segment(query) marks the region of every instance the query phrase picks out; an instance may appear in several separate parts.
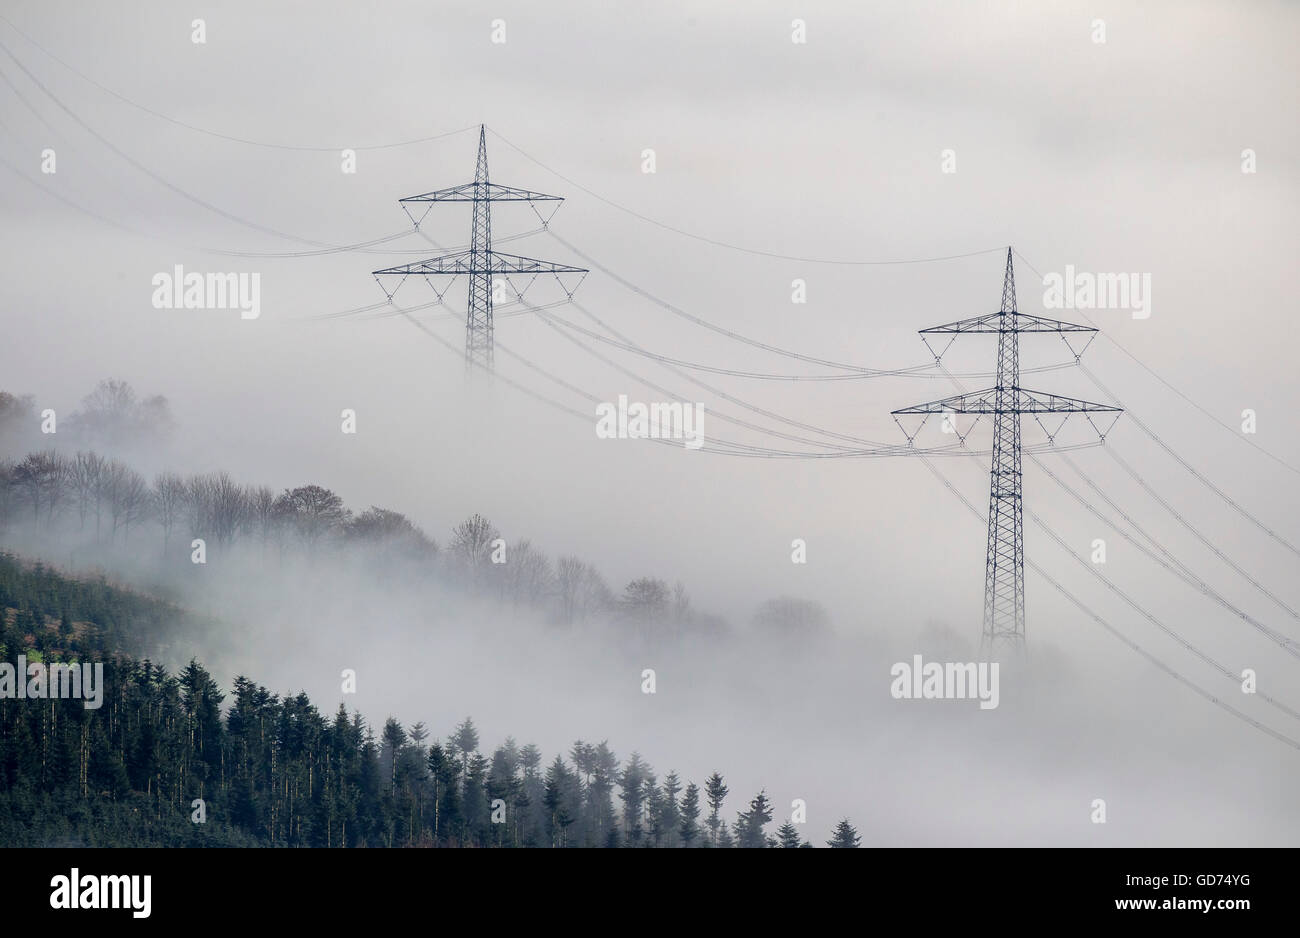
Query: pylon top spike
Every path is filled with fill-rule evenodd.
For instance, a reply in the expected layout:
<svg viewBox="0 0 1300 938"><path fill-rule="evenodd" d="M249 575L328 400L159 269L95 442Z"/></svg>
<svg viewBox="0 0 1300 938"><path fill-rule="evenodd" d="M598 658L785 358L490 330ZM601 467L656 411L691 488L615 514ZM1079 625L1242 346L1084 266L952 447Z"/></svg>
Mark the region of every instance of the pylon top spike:
<svg viewBox="0 0 1300 938"><path fill-rule="evenodd" d="M1013 313L1017 312L1016 296L1011 245L1008 247L1001 306L1001 313Z"/></svg>
<svg viewBox="0 0 1300 938"><path fill-rule="evenodd" d="M486 183L488 180L488 163L486 149L485 128L485 124L480 124L480 137L477 156L475 178L475 183Z"/></svg>

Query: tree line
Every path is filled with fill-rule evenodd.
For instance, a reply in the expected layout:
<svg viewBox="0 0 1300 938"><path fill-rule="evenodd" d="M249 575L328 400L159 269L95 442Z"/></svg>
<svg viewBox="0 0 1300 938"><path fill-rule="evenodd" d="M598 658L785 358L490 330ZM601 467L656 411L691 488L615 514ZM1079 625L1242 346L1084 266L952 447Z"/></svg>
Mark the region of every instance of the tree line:
<svg viewBox="0 0 1300 938"><path fill-rule="evenodd" d="M449 585L536 611L561 624L583 623L599 617L618 616L661 635L673 631L720 633L730 628L723 618L695 608L684 585L652 576L637 577L616 592L595 566L572 554L551 559L529 539L506 541L494 524L476 513L454 528L444 548L399 511L373 506L356 513L332 490L313 483L277 491L266 486L241 484L224 471L194 474L160 473L149 479L121 459L102 454L165 440L176 426L167 401L162 395L142 397L124 380L102 380L58 427L60 437L69 436L81 449L72 454L48 448L0 460L0 529L22 521L47 531L74 531L99 547L139 546L155 538L161 561L188 562L193 541L202 538L205 550L218 554L239 544L253 545L269 556L360 548L377 560L376 568L410 569L439 576ZM820 603L803 598L775 597L759 605L752 624L768 632L805 635L828 632L830 619ZM0 391L0 445L10 451L39 437L48 411L37 412L34 397Z"/></svg>
<svg viewBox="0 0 1300 938"><path fill-rule="evenodd" d="M31 452L19 459L0 459L0 526L26 523L52 533L72 533L104 548L153 544L161 561L180 566L190 561L195 538L202 539L205 559L244 544L274 559L295 550L311 556L356 549L367 553L380 569L409 570L441 578L444 583L477 595L491 596L512 607L536 610L551 620L566 625L614 616L660 634L682 631L721 633L729 627L723 618L695 609L684 585L649 576L634 578L617 594L595 566L572 554L552 559L527 538L507 542L493 522L476 513L454 527L444 548L402 513L375 505L355 513L336 492L313 483L276 492L267 486L241 484L224 471L190 474L160 472L150 480L121 460L84 450L71 455L51 449ZM802 598L775 597L760 604L752 620L757 627L774 632L813 634L829 630L829 619L821 604Z"/></svg>

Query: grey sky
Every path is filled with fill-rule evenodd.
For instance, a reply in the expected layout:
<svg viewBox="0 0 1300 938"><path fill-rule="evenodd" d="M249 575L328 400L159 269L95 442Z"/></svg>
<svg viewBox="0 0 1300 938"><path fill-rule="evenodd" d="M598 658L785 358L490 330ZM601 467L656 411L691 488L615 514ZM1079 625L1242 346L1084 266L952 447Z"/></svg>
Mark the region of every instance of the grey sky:
<svg viewBox="0 0 1300 938"><path fill-rule="evenodd" d="M301 146L352 147L442 133L482 122L548 166L609 199L683 230L769 252L827 259L912 259L1015 246L1040 271L1149 272L1152 317L1101 310L1086 315L1169 382L1235 428L1245 408L1258 411L1257 443L1297 466L1294 295L1298 179L1296 6L1283 3L711 4L143 3L129 16L110 6L14 0L3 14L44 47L124 97L185 122L235 136ZM640 574L684 581L698 604L743 625L760 599L786 593L823 599L842 633L907 639L931 619L978 638L985 533L915 459L746 460L595 437L593 427L483 381L466 382L463 362L403 320L294 322L384 299L368 272L420 254L343 253L314 258L230 258L188 249L311 250L236 225L159 186L89 136L0 54L0 68L49 126L0 86L1 155L34 181L156 240L125 236L3 171L0 265L7 339L0 354L1 386L68 414L99 377L118 376L171 399L181 433L159 463L185 470L221 468L276 488L317 481L357 508L377 503L406 513L441 541L466 514L482 511L506 533L594 561L617 586ZM492 179L567 197L554 231L647 291L723 327L802 353L888 369L926 361L916 329L996 310L1004 260L998 252L926 265L848 266L775 260L710 246L646 224L575 189L488 134ZM361 151L356 175L341 174L338 153L269 149L211 138L145 114L85 83L0 22L0 41L87 123L158 175L232 214L308 239L345 245L407 228L397 198L472 180L475 133L407 147ZM1295 477L1186 405L1102 337L1084 362L1175 449L1286 538L1300 537ZM1112 580L1232 667L1283 668L1277 648L1134 552L1026 461L1026 500L1081 554L1106 537ZM889 410L955 393L946 381L909 378L787 384L702 375L731 394L807 423L880 441L903 442ZM1107 442L1205 530L1219 548L1295 604L1295 559L1205 490L1124 419ZM638 343L669 355L731 368L806 374L815 368L739 345L676 318L593 271L576 298ZM1098 449L1070 457L1192 569L1282 632L1300 630L1179 527ZM600 398L660 399L525 315L498 321L500 342ZM1133 656L1029 574L1028 631L1032 647L1130 673ZM174 267L262 273L262 316L152 308L150 277ZM1214 680L1026 522L1028 553L1133 638L1207 682ZM632 355L601 351L706 408L705 434L759 440L719 422L715 409L771 425ZM941 459L938 465L982 510L987 500L987 460ZM1025 377L1024 385L1096 400L1104 395L1069 368ZM968 336L944 359L958 372L991 370L995 341ZM468 209L435 207L426 229L445 245L469 240ZM498 353L498 372L586 412L592 407ZM1019 309L1074 320L1076 311L1044 311L1042 281L1017 260ZM1151 698L1201 713L1211 707L1152 670ZM501 249L569 263L579 260L544 233ZM1025 366L1065 360L1055 336L1023 339ZM496 237L536 227L526 206L495 210ZM1296 760L1265 739L1259 751L1294 775ZM459 347L464 324L431 319L430 327ZM340 435L338 413L355 407L361 432ZM809 564L790 564L791 539L807 539ZM413 281L398 296L409 305L433 298ZM40 175L40 151L57 150L58 174ZM1214 732L1234 737L1251 731L1213 715ZM807 280L808 304L790 304L792 279ZM790 42L792 18L807 20L807 45ZM207 44L189 41L193 18L206 19ZM655 149L658 172L641 173L642 149ZM506 20L507 43L489 42L495 18ZM957 172L940 172L943 150L955 150ZM1258 172L1241 172L1246 148L1256 151ZM1093 42L1094 19L1105 20L1105 44Z"/></svg>

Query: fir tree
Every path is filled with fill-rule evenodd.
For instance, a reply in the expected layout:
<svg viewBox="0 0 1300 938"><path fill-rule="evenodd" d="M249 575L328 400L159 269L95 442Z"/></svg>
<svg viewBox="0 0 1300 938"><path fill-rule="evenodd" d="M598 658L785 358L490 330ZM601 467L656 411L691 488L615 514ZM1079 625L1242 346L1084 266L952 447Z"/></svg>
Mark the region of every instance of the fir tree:
<svg viewBox="0 0 1300 938"><path fill-rule="evenodd" d="M729 790L720 774L715 771L706 782L705 791L710 811L707 822L710 832L710 843L714 846L719 846L719 833L720 827L725 833L725 825L721 820L720 814L722 804Z"/></svg>
<svg viewBox="0 0 1300 938"><path fill-rule="evenodd" d="M856 848L860 846L861 839L857 832L848 819L844 818L836 825L831 838L827 843L830 848Z"/></svg>
<svg viewBox="0 0 1300 938"><path fill-rule="evenodd" d="M802 845L800 835L795 825L790 821L786 821L777 829L777 843L780 848L800 848Z"/></svg>
<svg viewBox="0 0 1300 938"><path fill-rule="evenodd" d="M685 790L680 807L681 820L679 830L679 835L683 846L690 848L699 834L698 819L700 812L700 789L695 783L689 783Z"/></svg>

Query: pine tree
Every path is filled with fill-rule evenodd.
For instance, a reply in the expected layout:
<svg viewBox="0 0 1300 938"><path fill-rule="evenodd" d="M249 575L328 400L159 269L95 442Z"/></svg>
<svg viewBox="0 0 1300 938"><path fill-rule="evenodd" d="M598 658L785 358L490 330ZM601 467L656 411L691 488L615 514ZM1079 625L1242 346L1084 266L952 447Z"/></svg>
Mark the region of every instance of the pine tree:
<svg viewBox="0 0 1300 938"><path fill-rule="evenodd" d="M848 818L844 818L836 825L832 837L827 843L830 848L856 848L860 846L861 839L854 827L850 823Z"/></svg>
<svg viewBox="0 0 1300 938"><path fill-rule="evenodd" d="M545 823L547 836L551 847L567 847L567 828L573 822L573 818L564 802L563 794L568 770L560 756L556 756L555 760L547 771L542 803L546 811Z"/></svg>
<svg viewBox="0 0 1300 938"><path fill-rule="evenodd" d="M432 781L434 802L433 835L435 844L447 842L459 823L460 816L459 799L456 785L457 771L454 761L447 755L442 746L435 742L430 748L427 761Z"/></svg>
<svg viewBox="0 0 1300 938"><path fill-rule="evenodd" d="M645 800L644 782L650 767L643 762L638 753L633 752L625 769L619 776L620 797L624 805L623 812L624 832L631 846L639 846L644 832L642 821L642 807Z"/></svg>
<svg viewBox="0 0 1300 938"><path fill-rule="evenodd" d="M461 753L461 772L463 778L467 772L472 754L478 751L479 736L471 718L467 717L454 731L449 741L449 751Z"/></svg>
<svg viewBox="0 0 1300 938"><path fill-rule="evenodd" d="M384 746L384 758L389 762L390 772L390 789L396 787L396 777L399 754L407 741L406 731L396 719L390 716L386 721L382 733L382 739Z"/></svg>
<svg viewBox="0 0 1300 938"><path fill-rule="evenodd" d="M729 791L721 775L715 771L706 781L705 790L710 810L707 822L710 832L710 842L712 846L719 846L719 827L725 832L725 825L721 820L720 814L722 803Z"/></svg>
<svg viewBox="0 0 1300 938"><path fill-rule="evenodd" d="M795 825L790 821L786 821L777 829L777 843L780 848L798 848L802 847L800 835Z"/></svg>
<svg viewBox="0 0 1300 938"><path fill-rule="evenodd" d="M700 789L696 784L690 783L685 790L680 807L681 819L679 833L683 846L690 848L699 832L697 821L700 813Z"/></svg>
<svg viewBox="0 0 1300 938"><path fill-rule="evenodd" d="M680 808L677 795L681 790L681 783L678 774L674 771L667 775L662 785L663 798L660 807L661 816L659 825L664 846L671 847L675 846L678 839L681 820Z"/></svg>
<svg viewBox="0 0 1300 938"><path fill-rule="evenodd" d="M736 825L737 846L743 848L761 848L766 846L765 825L772 820L771 805L763 790L751 802L748 811L740 813Z"/></svg>

